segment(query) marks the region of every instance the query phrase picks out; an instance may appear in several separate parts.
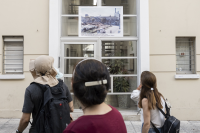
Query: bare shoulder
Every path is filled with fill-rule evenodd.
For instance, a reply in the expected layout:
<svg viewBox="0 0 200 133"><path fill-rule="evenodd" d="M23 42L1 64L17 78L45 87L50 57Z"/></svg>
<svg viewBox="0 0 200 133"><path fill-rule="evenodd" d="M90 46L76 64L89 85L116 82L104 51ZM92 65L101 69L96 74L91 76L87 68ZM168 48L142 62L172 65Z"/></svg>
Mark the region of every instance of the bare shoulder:
<svg viewBox="0 0 200 133"><path fill-rule="evenodd" d="M148 99L147 98L143 98L142 100L142 104L143 106L148 105Z"/></svg>

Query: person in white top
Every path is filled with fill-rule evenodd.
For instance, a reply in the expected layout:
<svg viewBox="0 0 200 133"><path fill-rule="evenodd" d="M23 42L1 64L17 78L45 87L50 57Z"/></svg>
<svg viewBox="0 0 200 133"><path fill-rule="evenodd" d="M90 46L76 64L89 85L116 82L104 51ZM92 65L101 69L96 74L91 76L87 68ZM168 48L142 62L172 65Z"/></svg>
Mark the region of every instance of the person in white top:
<svg viewBox="0 0 200 133"><path fill-rule="evenodd" d="M156 133L151 124L151 122L153 123L160 132L161 133L161 128L164 124L165 118L161 112L157 109L156 104L157 102L158 107L162 109L165 113L165 103L163 95L158 91L157 87L156 78L154 74L148 71L144 71L141 75L141 81L140 85L137 89L132 92L131 97L134 101L138 101L138 105L140 109L141 107L141 113L142 129L142 133Z"/></svg>

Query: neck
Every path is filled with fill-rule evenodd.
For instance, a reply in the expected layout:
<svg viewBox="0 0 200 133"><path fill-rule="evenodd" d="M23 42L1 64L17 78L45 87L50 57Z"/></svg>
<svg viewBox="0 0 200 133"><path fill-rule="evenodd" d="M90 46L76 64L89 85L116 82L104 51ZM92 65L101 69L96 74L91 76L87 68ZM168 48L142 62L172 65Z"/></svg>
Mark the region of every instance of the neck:
<svg viewBox="0 0 200 133"><path fill-rule="evenodd" d="M96 105L95 105L88 107L83 106L83 111L84 115L100 115L105 114L112 110L110 106L109 106L103 102L103 103Z"/></svg>

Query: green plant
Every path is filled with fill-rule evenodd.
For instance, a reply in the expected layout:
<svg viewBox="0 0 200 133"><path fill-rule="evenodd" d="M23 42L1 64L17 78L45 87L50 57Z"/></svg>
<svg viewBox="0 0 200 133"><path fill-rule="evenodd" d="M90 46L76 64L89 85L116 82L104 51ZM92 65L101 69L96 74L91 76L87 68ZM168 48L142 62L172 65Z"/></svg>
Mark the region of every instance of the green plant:
<svg viewBox="0 0 200 133"><path fill-rule="evenodd" d="M113 80L113 86L114 92L129 92L129 84L128 77L114 77ZM126 61L126 59L117 59L113 60L113 61L109 67L110 67L110 73L115 74L127 74L128 72L125 68L124 70L124 65Z"/></svg>

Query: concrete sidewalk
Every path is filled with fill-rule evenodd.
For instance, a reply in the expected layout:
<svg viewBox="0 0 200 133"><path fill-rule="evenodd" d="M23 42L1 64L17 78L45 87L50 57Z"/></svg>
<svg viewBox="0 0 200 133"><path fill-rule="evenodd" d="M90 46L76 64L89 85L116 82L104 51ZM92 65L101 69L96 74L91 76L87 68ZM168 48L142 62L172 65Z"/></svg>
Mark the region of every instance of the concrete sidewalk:
<svg viewBox="0 0 200 133"><path fill-rule="evenodd" d="M0 119L0 133L15 133L15 132L17 128L19 123L19 119ZM181 126L180 133L200 133L200 121L181 121ZM125 122L127 129L128 133L141 133L141 122L139 121L125 121ZM30 123L29 126L23 133L28 133L28 130L30 126Z"/></svg>

